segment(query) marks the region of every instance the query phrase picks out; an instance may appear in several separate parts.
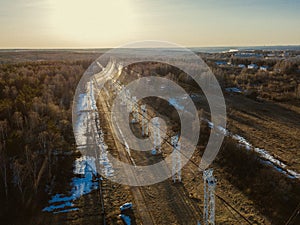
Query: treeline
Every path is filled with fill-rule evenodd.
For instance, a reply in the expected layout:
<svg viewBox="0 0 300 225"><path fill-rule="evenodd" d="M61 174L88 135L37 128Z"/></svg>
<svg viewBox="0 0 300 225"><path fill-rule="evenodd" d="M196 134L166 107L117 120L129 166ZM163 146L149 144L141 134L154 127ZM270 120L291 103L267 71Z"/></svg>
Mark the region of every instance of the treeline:
<svg viewBox="0 0 300 225"><path fill-rule="evenodd" d="M219 82L219 83L224 90L227 87L238 87L242 89L248 97L258 97L278 101L283 101L296 100L300 99L300 61L298 58L279 60L271 59L273 60L261 59L251 60L246 58L239 59L235 59L235 63L248 64L255 63L259 66L269 66L267 70L265 71L258 69L250 69L244 68L244 69L234 66L230 66L218 67L215 63L204 58L207 64ZM127 70L131 76L141 74L144 76L162 76L173 81L183 83L193 87L199 91L199 87L193 79L183 71L171 65L154 62L146 62L139 64L135 64L128 66ZM197 71L195 66L192 62L188 69ZM200 75L208 75L208 79L210 75L205 71ZM205 80L209 83L210 79Z"/></svg>
<svg viewBox="0 0 300 225"><path fill-rule="evenodd" d="M32 202L39 199L38 197L42 194L49 185L55 176L54 169L58 169L55 155L74 150L74 139L71 120L73 96L78 82L90 62L83 61L65 62L62 61L58 62L30 62L15 64L8 64L0 65L0 197L1 201L0 218L7 213L13 214L16 208L26 209L31 207Z"/></svg>
<svg viewBox="0 0 300 225"><path fill-rule="evenodd" d="M249 69L245 68L243 69L235 67L219 67L212 63L209 64L210 66L222 85L225 87L238 87L244 90L248 94L256 93L254 95L262 98L267 99L278 101L284 101L295 100L300 99L300 60L296 58L295 59L277 60L262 60L255 62L258 66L261 65L266 65L270 67L265 71L258 69ZM247 59L243 59L238 62L244 64ZM249 61L246 63L253 63L253 61Z"/></svg>

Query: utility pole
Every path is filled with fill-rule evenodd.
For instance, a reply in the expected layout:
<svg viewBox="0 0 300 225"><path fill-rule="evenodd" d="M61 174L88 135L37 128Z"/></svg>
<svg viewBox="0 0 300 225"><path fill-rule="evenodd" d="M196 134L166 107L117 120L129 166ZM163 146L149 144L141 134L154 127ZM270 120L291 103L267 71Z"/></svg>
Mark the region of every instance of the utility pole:
<svg viewBox="0 0 300 225"><path fill-rule="evenodd" d="M126 98L125 102L126 100L127 110L128 112L132 112L131 111L133 107L133 103L131 99L132 98L131 95L130 91L127 89L126 90L126 95L125 96Z"/></svg>
<svg viewBox="0 0 300 225"><path fill-rule="evenodd" d="M174 184L176 181L181 182L181 157L180 150L181 146L179 140L177 139L179 139L178 135L174 135L176 136L171 137L171 143L173 147L173 151L172 156L173 154L172 161L172 172L173 176L172 176Z"/></svg>
<svg viewBox="0 0 300 225"><path fill-rule="evenodd" d="M213 169L208 169L204 171L203 170L204 190L204 204L203 221L204 225L215 225L215 196L216 180L213 175Z"/></svg>
<svg viewBox="0 0 300 225"><path fill-rule="evenodd" d="M142 131L142 136L148 136L149 132L148 131L148 126L147 113L147 109L145 104L141 105L141 115Z"/></svg>
<svg viewBox="0 0 300 225"><path fill-rule="evenodd" d="M161 152L160 147L161 149L160 142L161 137L160 134L160 124L158 118L159 117L155 117L154 119L153 117L152 128L152 133L154 140L154 147L151 154L156 155L158 149L158 152Z"/></svg>
<svg viewBox="0 0 300 225"><path fill-rule="evenodd" d="M137 123L138 121L139 114L138 109L139 109L138 102L136 96L133 96L132 99L133 104L132 113L133 118L131 122L133 123Z"/></svg>
<svg viewBox="0 0 300 225"><path fill-rule="evenodd" d="M121 105L126 105L127 101L127 94L124 90L125 86L123 85L121 85L120 88L119 92L120 90L122 94L121 97Z"/></svg>

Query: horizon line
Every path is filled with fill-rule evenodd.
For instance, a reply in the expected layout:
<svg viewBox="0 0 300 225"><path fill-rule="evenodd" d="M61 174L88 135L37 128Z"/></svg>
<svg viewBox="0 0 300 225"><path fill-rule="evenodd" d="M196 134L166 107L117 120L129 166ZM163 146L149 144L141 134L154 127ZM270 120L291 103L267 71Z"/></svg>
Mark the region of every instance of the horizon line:
<svg viewBox="0 0 300 225"><path fill-rule="evenodd" d="M123 48L119 46L120 47L0 47L0 50L91 50L95 49L99 50L104 49ZM268 45L218 45L212 46L214 45L204 46L180 46L188 49L195 48L235 48L244 47L242 48L249 47L289 47L293 46L297 47L300 46L300 44L272 44ZM165 48L162 46L158 47L135 47L138 48Z"/></svg>

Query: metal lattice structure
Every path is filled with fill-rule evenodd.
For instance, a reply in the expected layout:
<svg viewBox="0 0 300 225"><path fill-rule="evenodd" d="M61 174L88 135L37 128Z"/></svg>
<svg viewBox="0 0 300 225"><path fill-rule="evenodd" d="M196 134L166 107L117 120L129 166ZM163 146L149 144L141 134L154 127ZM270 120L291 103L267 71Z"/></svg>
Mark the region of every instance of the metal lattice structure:
<svg viewBox="0 0 300 225"><path fill-rule="evenodd" d="M141 118L142 130L142 134L143 136L147 136L149 135L148 126L147 111L146 105L144 104L145 105L141 105Z"/></svg>
<svg viewBox="0 0 300 225"><path fill-rule="evenodd" d="M215 225L215 196L216 180L213 175L213 169L208 169L203 172L204 188L204 205L203 220L203 224L206 225Z"/></svg>
<svg viewBox="0 0 300 225"><path fill-rule="evenodd" d="M153 147L152 154L154 154L155 155L157 151L160 152L161 152L161 141L160 126L159 119L160 118L156 117L154 119L153 117L152 124L152 132L154 144L154 149Z"/></svg>
<svg viewBox="0 0 300 225"><path fill-rule="evenodd" d="M133 117L131 122L133 123L137 123L139 118L139 107L138 102L136 96L133 96L132 98L133 106L132 111L132 115Z"/></svg>
<svg viewBox="0 0 300 225"><path fill-rule="evenodd" d="M133 107L133 103L131 94L129 90L127 88L125 91L125 99L127 107L127 111L130 112L132 111Z"/></svg>
<svg viewBox="0 0 300 225"><path fill-rule="evenodd" d="M181 157L180 150L181 146L179 140L177 139L179 139L178 135L171 137L171 143L173 147L172 162L172 174L173 174L172 178L174 183L177 181L181 182Z"/></svg>
<svg viewBox="0 0 300 225"><path fill-rule="evenodd" d="M121 103L122 105L126 105L127 101L127 97L126 92L120 92L122 93L121 98ZM120 91L124 90L125 86L123 85L120 86ZM115 90L114 88L113 90Z"/></svg>

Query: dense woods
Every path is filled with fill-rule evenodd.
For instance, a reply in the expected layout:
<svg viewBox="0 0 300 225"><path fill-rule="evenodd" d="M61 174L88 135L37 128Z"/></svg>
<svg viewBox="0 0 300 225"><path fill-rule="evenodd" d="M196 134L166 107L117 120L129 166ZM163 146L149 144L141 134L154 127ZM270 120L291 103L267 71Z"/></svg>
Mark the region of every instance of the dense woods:
<svg viewBox="0 0 300 225"><path fill-rule="evenodd" d="M55 172L58 168L56 155L61 154L65 154L74 150L74 139L71 121L73 95L77 84L80 78L89 64L89 61L50 61L46 62L30 62L14 64L6 64L0 65L0 194L1 204L0 217L4 215L9 211L11 215L17 210L14 206L19 205L20 208L30 208L35 200L40 199L55 177Z"/></svg>

